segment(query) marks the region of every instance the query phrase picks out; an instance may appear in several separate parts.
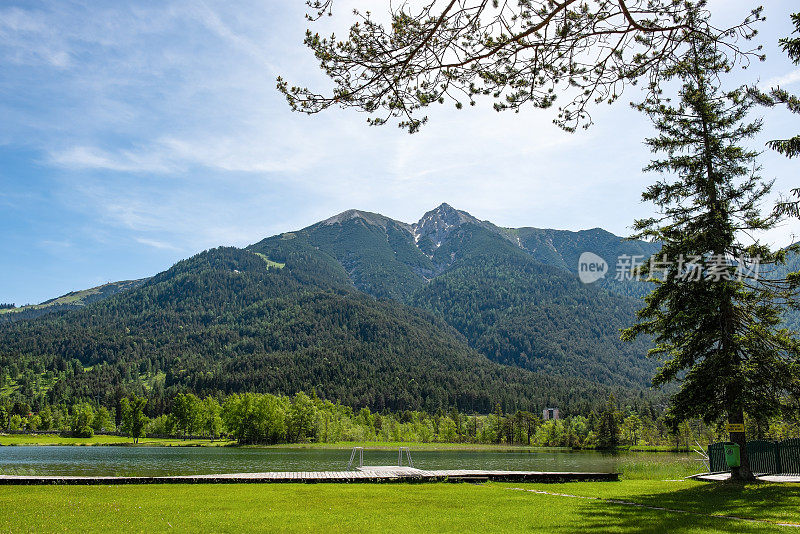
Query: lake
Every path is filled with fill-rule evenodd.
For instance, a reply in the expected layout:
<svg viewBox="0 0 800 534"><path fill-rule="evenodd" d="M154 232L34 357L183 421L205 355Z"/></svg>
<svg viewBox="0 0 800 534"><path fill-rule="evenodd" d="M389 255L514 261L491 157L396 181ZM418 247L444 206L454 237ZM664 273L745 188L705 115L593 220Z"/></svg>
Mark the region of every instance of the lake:
<svg viewBox="0 0 800 534"><path fill-rule="evenodd" d="M275 471L311 471L346 470L351 450L332 449L201 447L37 446L0 446L0 474L15 475L131 476L158 476ZM655 462L675 465L683 470L698 472L698 464L691 455L678 453L605 453L593 451L545 450L482 451L449 450L429 451L414 451L412 446L412 458L415 467L423 469L464 469L620 472L625 465L647 464ZM364 465L397 465L397 451L364 450Z"/></svg>

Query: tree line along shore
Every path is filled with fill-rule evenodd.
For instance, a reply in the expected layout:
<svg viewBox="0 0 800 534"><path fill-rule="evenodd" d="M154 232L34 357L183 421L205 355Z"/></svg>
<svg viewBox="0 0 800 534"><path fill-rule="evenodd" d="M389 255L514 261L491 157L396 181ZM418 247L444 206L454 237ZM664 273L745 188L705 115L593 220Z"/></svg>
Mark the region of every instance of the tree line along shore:
<svg viewBox="0 0 800 534"><path fill-rule="evenodd" d="M191 393L178 393L163 414L147 414L147 399L135 395L122 398L113 408L86 401L44 406L34 413L26 403L0 402L0 428L8 432L53 432L65 437L89 438L98 433L118 433L136 441L147 436L193 439L232 440L242 445L304 444L354 442L377 443L433 443L515 445L592 449L635 448L658 450L687 450L699 444L725 440L725 429L695 421L686 421L674 428L651 407L619 406L612 396L602 405L584 414L568 414L557 420L543 420L541 415L525 411L504 413L499 406L490 414L467 414L454 410L430 414L422 411L373 412L368 408L357 409L301 392L292 396L252 393L200 398ZM797 422L776 419L767 426L748 421L752 434L765 438L780 439L796 434L800 426Z"/></svg>

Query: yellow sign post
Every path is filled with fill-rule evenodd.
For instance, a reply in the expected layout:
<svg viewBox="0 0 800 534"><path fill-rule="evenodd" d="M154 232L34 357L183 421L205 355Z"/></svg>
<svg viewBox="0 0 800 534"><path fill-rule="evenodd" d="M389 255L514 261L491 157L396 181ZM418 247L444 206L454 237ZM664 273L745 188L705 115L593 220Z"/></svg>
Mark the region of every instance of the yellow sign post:
<svg viewBox="0 0 800 534"><path fill-rule="evenodd" d="M744 433L745 431L744 424L734 424L728 423L726 426L726 431L729 433Z"/></svg>

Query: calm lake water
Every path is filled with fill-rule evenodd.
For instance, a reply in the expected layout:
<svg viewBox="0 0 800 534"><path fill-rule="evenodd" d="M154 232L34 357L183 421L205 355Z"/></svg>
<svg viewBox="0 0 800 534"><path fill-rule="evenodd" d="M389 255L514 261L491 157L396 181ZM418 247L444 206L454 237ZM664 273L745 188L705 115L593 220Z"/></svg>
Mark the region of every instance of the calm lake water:
<svg viewBox="0 0 800 534"><path fill-rule="evenodd" d="M0 473L22 475L127 476L154 476L279 471L305 471L346 470L351 450L317 449L273 449L205 447L27 446L0 447ZM652 459L654 453L629 453L611 454L592 451L414 451L412 446L412 457L415 467L426 469L476 469L562 471L591 471L606 472L619 471L623 463ZM397 465L397 451L382 451L364 450L364 465ZM693 462L688 454L656 453L660 461L683 463Z"/></svg>

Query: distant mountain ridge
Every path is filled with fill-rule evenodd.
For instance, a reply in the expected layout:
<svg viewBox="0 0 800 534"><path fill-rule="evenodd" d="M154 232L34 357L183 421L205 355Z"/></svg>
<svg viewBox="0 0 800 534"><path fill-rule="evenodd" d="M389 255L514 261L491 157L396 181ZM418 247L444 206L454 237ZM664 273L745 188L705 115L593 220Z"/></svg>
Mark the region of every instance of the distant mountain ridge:
<svg viewBox="0 0 800 534"><path fill-rule="evenodd" d="M465 225L473 225L503 238L542 263L558 267L572 273L577 273L579 255L584 252L593 252L604 258L613 270L620 255L635 255L645 259L660 249L659 245L642 241L622 238L600 228L576 231L531 228L504 228L443 203L422 216L417 223L408 223L363 210L348 210L298 231L287 233L293 237L303 236L310 245L325 251L337 258L348 271L356 287L379 297L400 298L410 287L415 288L443 271L452 260L437 251L455 231ZM391 286L391 280L374 281L368 272L372 261L380 261L383 266L392 266L403 273L398 281L405 289ZM612 280L602 280L599 285L608 286L611 291L628 294L630 290L623 290ZM270 243L288 234L282 234L261 241L247 248L271 247ZM413 274L421 279L412 282ZM363 250L367 246L373 247L372 251Z"/></svg>
<svg viewBox="0 0 800 534"><path fill-rule="evenodd" d="M386 232L389 249L403 263L424 280L428 280L443 268L441 263L438 268L432 261L436 251L454 230L465 224L474 224L502 237L526 252L542 263L555 266L576 274L578 259L582 252L593 252L604 258L612 269L619 255L627 254L647 258L659 249L658 245L641 241L622 238L600 228L576 231L535 228L531 227L509 228L499 227L488 221L483 221L462 210L457 210L445 202L422 216L417 223L407 223L364 210L350 209L298 231L282 233L247 247L251 249L264 248L264 244L276 239L289 240L305 233L323 234L323 228L361 221L367 226L380 228ZM73 309L135 287L149 279L112 282L86 290L74 291L38 304L0 310L0 321L35 317L48 313ZM335 253L343 263L351 266L350 275L356 274L354 285L359 286L358 268L353 255L348 256ZM424 259L398 237L405 234L412 239L417 250L429 259ZM361 289L376 296L384 296L380 290L365 286ZM598 285L604 285L608 280L602 280ZM16 314L2 318L7 313Z"/></svg>
<svg viewBox="0 0 800 534"><path fill-rule="evenodd" d="M150 407L158 413L177 391L192 391L200 395L252 391L292 394L302 389L356 407L399 410L422 409L432 412L451 408L486 413L499 403L505 410L534 408L554 402L567 407L605 396L610 389L625 394L620 388L599 385L593 382L552 377L494 363L469 346L458 333L441 320L415 308L387 300L379 301L353 288L340 265L319 254L295 247L280 258L266 258L251 251L229 247L209 250L181 262L132 289L79 309L0 325L0 368L13 371L11 391L33 397L45 382L50 403L93 398L111 404L125 389L148 393Z"/></svg>
<svg viewBox="0 0 800 534"><path fill-rule="evenodd" d="M161 388L205 393L252 390L289 393L303 389L356 406L439 409L455 405L466 410L489 410L493 405L534 407L546 402L566 406L605 394L611 389L631 392L646 389L656 364L646 357L647 340L626 344L619 341L619 329L631 323L640 304L635 284L607 279L591 285L581 284L576 275L578 256L589 250L614 265L619 254L650 255L658 245L624 239L600 229L575 232L530 228L503 228L442 203L412 224L367 211L349 210L305 228L268 237L243 249L215 248L183 261L164 272L81 306L21 321L16 311L0 327L0 363L22 360L35 368L74 370L49 389L55 399L130 386L147 377L164 376Z"/></svg>
<svg viewBox="0 0 800 534"><path fill-rule="evenodd" d="M247 248L274 257L283 257L287 243L326 255L341 264L355 288L376 297L395 300L432 312L462 333L471 346L495 361L537 371L635 387L646 387L656 364L646 358L647 341L629 344L619 341L619 330L632 323L647 285L613 280L614 272L590 287L577 281L578 259L582 252L590 251L604 258L612 270L620 254L648 257L659 249L658 245L621 238L601 229L576 232L530 228L503 228L444 203L423 215L417 223L407 223L362 210L350 210L296 232L268 238Z"/></svg>
<svg viewBox="0 0 800 534"><path fill-rule="evenodd" d="M78 309L90 303L99 301L116 294L139 286L148 279L139 279L107 283L93 288L71 292L59 297L54 298L35 305L28 305L0 310L0 322L34 318L50 313Z"/></svg>

